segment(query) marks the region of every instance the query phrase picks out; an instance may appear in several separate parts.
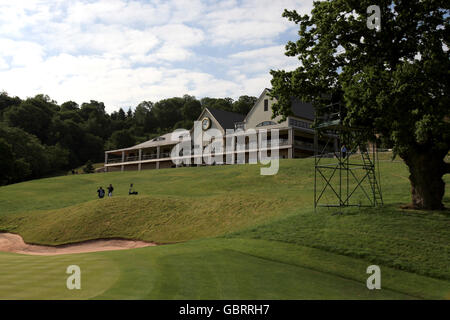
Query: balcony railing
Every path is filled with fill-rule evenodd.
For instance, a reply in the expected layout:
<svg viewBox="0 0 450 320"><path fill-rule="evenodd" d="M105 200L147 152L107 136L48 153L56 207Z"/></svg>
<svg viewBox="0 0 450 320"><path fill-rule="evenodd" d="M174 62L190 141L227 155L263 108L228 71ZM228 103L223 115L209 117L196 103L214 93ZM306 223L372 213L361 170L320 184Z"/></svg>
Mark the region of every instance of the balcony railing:
<svg viewBox="0 0 450 320"><path fill-rule="evenodd" d="M153 154L144 154L142 157L143 160L156 159L157 159L157 154L155 153Z"/></svg>
<svg viewBox="0 0 450 320"><path fill-rule="evenodd" d="M162 159L171 157L171 152L162 152L158 158L156 153L148 154L142 154L141 161L145 160ZM108 159L107 164L110 164L126 162L132 162L139 161L139 156L125 156L124 161L122 161L122 158L112 158ZM245 143L245 150L252 150L259 149L257 142L253 145L249 143ZM271 148L272 144L271 140L262 141L262 148ZM282 146L289 145L289 139L279 139L278 146ZM191 150L191 155L195 155L195 150L193 147ZM211 153L213 156L216 152L213 150ZM181 151L179 156L183 156L183 151ZM226 149L224 145L224 152L226 152ZM243 151L242 149L238 151ZM203 150L203 154L205 153Z"/></svg>
<svg viewBox="0 0 450 320"><path fill-rule="evenodd" d="M314 144L309 142L307 142L296 140L294 143L295 146L305 150L314 151Z"/></svg>

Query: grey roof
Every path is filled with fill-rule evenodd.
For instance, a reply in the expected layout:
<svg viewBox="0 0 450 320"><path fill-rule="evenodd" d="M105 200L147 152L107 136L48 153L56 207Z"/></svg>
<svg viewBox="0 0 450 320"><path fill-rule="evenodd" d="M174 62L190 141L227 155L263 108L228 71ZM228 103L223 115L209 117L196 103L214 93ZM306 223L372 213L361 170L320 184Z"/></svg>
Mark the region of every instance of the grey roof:
<svg viewBox="0 0 450 320"><path fill-rule="evenodd" d="M314 120L315 118L315 110L312 104L312 103L307 102L303 102L297 99L293 98L291 103L293 115L299 117L310 120Z"/></svg>
<svg viewBox="0 0 450 320"><path fill-rule="evenodd" d="M235 127L235 123L244 121L245 117L245 115L240 114L232 112L216 109L208 108L208 109L213 116L219 123L222 127L224 129L234 129Z"/></svg>
<svg viewBox="0 0 450 320"><path fill-rule="evenodd" d="M111 153L125 151L141 149L166 145L172 145L177 143L181 140L180 136L187 133L183 131L178 132L176 129L175 131L171 132L144 142L131 147L113 150L109 150L105 152Z"/></svg>

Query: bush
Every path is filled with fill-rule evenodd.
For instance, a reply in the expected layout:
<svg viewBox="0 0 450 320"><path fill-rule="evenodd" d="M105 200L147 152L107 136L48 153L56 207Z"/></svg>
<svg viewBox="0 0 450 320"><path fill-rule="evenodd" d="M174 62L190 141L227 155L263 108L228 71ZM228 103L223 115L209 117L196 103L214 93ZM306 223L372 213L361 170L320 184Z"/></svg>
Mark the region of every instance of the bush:
<svg viewBox="0 0 450 320"><path fill-rule="evenodd" d="M95 171L91 160L88 160L86 164L83 168L84 173L88 174L89 173L94 173L94 171Z"/></svg>

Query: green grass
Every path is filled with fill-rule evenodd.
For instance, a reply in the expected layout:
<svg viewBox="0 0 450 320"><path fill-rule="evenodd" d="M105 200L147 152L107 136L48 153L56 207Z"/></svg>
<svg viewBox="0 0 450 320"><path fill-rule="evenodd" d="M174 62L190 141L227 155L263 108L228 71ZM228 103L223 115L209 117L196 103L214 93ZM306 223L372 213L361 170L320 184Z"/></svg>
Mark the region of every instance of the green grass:
<svg viewBox="0 0 450 320"><path fill-rule="evenodd" d="M256 199L247 195L237 195L231 199L216 196L209 197L207 201L195 201L195 199L157 196L119 196L111 198L93 200L80 204L58 209L21 213L0 217L2 228L12 232L21 234L27 242L54 245L86 240L102 238L111 238L118 237L130 239L138 239L162 243L170 243L190 240L218 235L263 221L277 212L276 204L282 204L276 200L272 201ZM262 215L260 208L265 208ZM234 206L236 210L228 210Z"/></svg>
<svg viewBox="0 0 450 320"><path fill-rule="evenodd" d="M0 273L0 299L36 298L41 299L82 299L86 298L105 299L418 299L422 298L437 299L448 297L450 285L438 280L388 268L382 268L382 290L368 291L365 285L367 263L363 260L351 258L301 246L270 241L239 239L208 239L179 244L130 250L50 257L37 257L8 254L0 254L0 268L14 268L14 273ZM81 282L82 290L69 290L65 288L66 277L65 270L69 264L78 264L82 272Z"/></svg>
<svg viewBox="0 0 450 320"><path fill-rule="evenodd" d="M321 209L316 212L312 209L314 176L312 159L281 161L279 173L274 176L261 176L257 165L240 165L65 176L22 183L0 188L0 230L19 233L27 242L45 244L60 244L99 238L124 238L176 244L132 250L53 257L35 257L0 253L0 276L0 298L97 298L264 299L337 299L406 299L413 298L450 299L449 211L433 212L401 210L400 205L409 202L408 172L402 162L381 161L381 182L386 205L382 208L347 209L341 215L330 209ZM87 267L85 286L79 293L65 290L65 269L72 258ZM365 285L366 269L369 264L379 264L382 270L382 291L368 291ZM96 188L111 184L115 187L114 198L96 199ZM37 290L40 276L33 266L47 266L42 268L47 275L47 289ZM133 183L140 196L127 196L129 183ZM446 191L444 203L450 206L450 193ZM102 279L95 284L88 279ZM444 181L450 183L448 174ZM15 295L9 295L15 287Z"/></svg>
<svg viewBox="0 0 450 320"><path fill-rule="evenodd" d="M382 208L351 209L343 210L343 214L334 214L328 210L308 211L286 217L265 225L253 227L228 236L232 237L262 239L298 244L366 260L376 264L381 264L395 268L444 279L450 280L450 269L449 242L449 216L444 213L429 213L408 211L399 213L394 207L389 206Z"/></svg>

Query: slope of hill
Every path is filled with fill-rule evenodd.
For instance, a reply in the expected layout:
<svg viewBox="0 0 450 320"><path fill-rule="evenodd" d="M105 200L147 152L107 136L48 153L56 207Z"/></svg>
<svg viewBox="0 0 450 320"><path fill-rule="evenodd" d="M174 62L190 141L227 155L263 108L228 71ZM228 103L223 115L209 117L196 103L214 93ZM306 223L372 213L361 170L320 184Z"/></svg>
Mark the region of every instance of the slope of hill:
<svg viewBox="0 0 450 320"><path fill-rule="evenodd" d="M449 257L450 221L449 212L427 212L400 210L399 205L409 201L409 186L406 167L400 162L381 161L381 178L386 206L377 209L357 208L345 210L339 215L331 209L312 210L314 176L312 159L281 161L279 173L274 176L261 176L257 165L244 165L173 169L133 172L64 176L21 183L0 188L0 230L21 234L26 242L52 245L101 238L123 238L165 243L189 242L175 245L138 249L125 252L94 253L101 259L114 260L122 271L133 270L139 274L143 273L134 266L143 263L148 267L152 266L161 277L177 279L182 276L190 283L202 274L207 278L197 281L197 294L177 291L175 284L170 281L151 295L134 293L137 298L191 297L231 298L232 294L244 298L305 298L309 297L337 298L338 284L328 286L323 294L314 291L313 279L309 289L298 296L294 294L297 287L287 289L282 279L297 278L296 272L317 279L309 271L289 270L292 265L359 281L367 276L362 268L370 264L382 265L389 276L383 281L395 292L401 292L411 297L446 298L450 291ZM226 294L208 293L206 281L216 281L226 287L226 278L210 272L221 263L223 268L242 272L263 264L262 275L271 278L265 290L272 286L272 293L263 294L243 288L248 276L234 279L238 285ZM130 281L138 281L127 272L123 279L105 291L105 298L128 297ZM106 187L111 182L115 188L113 198L96 199L96 189L100 186ZM2 254L3 262L24 259L46 259ZM153 287L161 286L160 279L153 273L146 276ZM127 196L129 183L134 183L138 196ZM364 290L358 293L349 289L348 297L365 297ZM380 298L403 298L385 292ZM450 206L450 196L446 191L445 204ZM149 258L145 263L130 257ZM186 273L174 270L182 265ZM98 292L89 297L102 297ZM197 253L192 257L189 250L193 250Z"/></svg>

